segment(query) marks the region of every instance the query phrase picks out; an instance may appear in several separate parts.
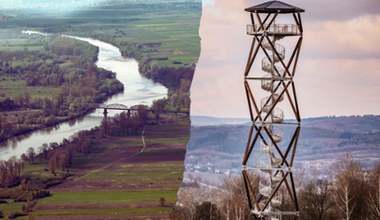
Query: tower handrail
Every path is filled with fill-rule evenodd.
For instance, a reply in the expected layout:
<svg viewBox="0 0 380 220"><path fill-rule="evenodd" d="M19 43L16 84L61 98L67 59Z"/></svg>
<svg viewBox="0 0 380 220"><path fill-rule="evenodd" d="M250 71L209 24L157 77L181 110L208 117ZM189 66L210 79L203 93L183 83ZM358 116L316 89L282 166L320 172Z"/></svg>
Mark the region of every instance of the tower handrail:
<svg viewBox="0 0 380 220"><path fill-rule="evenodd" d="M268 73L270 73L274 75L275 76L282 77L285 71L285 69L284 68L276 66L277 69L279 73L277 74L272 66L272 64L268 58L269 57L264 57L262 60L262 70ZM273 74L274 73L276 74Z"/></svg>
<svg viewBox="0 0 380 220"><path fill-rule="evenodd" d="M275 51L276 50L279 55L285 57L285 47L280 44L276 43L272 43L274 44ZM272 48L270 46L270 44L267 39L264 39L262 43L264 46L265 47L270 48L271 51Z"/></svg>
<svg viewBox="0 0 380 220"><path fill-rule="evenodd" d="M295 24L271 24L268 29L268 25L264 25L264 30L260 29L261 27L260 25L254 24L256 25L248 24L246 28L247 35L248 34L253 35L257 34L261 34L266 30L265 32L269 34L275 34L296 35L300 35L301 33L299 26Z"/></svg>

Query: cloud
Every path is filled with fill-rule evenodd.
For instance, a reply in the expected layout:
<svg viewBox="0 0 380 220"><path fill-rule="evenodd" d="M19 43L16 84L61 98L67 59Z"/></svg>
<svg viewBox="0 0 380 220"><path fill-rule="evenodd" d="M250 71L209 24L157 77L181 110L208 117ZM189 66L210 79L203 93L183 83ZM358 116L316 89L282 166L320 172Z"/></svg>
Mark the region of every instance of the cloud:
<svg viewBox="0 0 380 220"><path fill-rule="evenodd" d="M316 21L321 22L330 20L331 21L340 21L349 20L358 17L370 15L374 15L379 14L380 10L380 1L376 0L345 1L341 0L332 1L330 0L308 1L302 0L293 0L289 3L307 10L303 15L304 21Z"/></svg>
<svg viewBox="0 0 380 220"><path fill-rule="evenodd" d="M380 15L375 16L365 16L345 21L309 22L305 24L305 45L308 56L313 57L336 58L348 58L359 59L376 57L380 58Z"/></svg>
<svg viewBox="0 0 380 220"><path fill-rule="evenodd" d="M300 64L297 78L295 79L302 116L307 117L333 115L380 114L380 105L379 98L380 90L378 86L380 83L380 74L378 74L380 59L368 59L364 60L350 59L311 59L307 60L303 60Z"/></svg>
<svg viewBox="0 0 380 220"><path fill-rule="evenodd" d="M305 1L295 0L292 4L306 9L304 24L304 37L299 64L295 80L302 117L309 117L331 115L380 114L380 104L378 96L380 92L380 74L378 74L380 67L380 18L379 1L363 0L372 7L362 5L357 2L335 1ZM192 106L192 115L206 115L224 117L248 117L248 111L243 84L243 73L252 37L245 34L245 25L250 22L249 14L244 12L244 8L251 6L252 1L242 1L216 0L212 5L204 4L200 30L201 44L201 54L195 74L191 90ZM286 38L279 42L286 46L288 58L292 49ZM256 71L260 69L261 53L252 70ZM333 16L333 12L343 14L339 16ZM356 8L355 13L346 10ZM286 107L285 114L289 117Z"/></svg>

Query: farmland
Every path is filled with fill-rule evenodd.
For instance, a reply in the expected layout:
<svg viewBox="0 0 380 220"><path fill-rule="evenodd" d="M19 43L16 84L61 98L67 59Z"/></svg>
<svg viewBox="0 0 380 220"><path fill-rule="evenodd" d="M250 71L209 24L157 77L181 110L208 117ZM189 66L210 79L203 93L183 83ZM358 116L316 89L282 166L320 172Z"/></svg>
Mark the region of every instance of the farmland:
<svg viewBox="0 0 380 220"><path fill-rule="evenodd" d="M74 153L72 164L65 170L57 169L55 176L51 173L46 163L37 159L24 170L22 176L41 181L50 181L66 176L65 180L60 184L49 188L51 196L39 200L31 215L43 219L50 219L58 217L63 217L71 219L101 217L105 219L111 218L115 219L129 217L168 217L176 201L177 191L182 181L184 166L185 146L189 136L189 125L188 121L179 120L179 121L161 125L153 125L146 127L144 138L146 144L144 147L141 135L132 135L117 137L107 136L103 137L98 133L94 134L90 153L85 156L80 153ZM0 204L0 210L7 215L11 212L22 212L21 208L24 203L14 203L9 200L8 204Z"/></svg>

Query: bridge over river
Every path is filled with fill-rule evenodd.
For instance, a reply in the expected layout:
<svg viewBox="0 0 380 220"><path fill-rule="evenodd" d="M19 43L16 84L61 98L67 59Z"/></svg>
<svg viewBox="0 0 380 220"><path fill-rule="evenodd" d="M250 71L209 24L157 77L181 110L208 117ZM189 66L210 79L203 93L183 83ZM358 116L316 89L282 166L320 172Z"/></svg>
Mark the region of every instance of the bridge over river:
<svg viewBox="0 0 380 220"><path fill-rule="evenodd" d="M126 111L129 118L131 114L143 110L147 112L151 112L151 113L159 115L160 114L176 114L174 115L180 114L184 114L189 117L189 111L174 110L158 109L154 109L150 108L146 105L136 105L129 107L123 104L117 103L108 104L90 103L89 105L94 108L101 109L103 109L103 114L106 118L108 114L108 110L113 110Z"/></svg>

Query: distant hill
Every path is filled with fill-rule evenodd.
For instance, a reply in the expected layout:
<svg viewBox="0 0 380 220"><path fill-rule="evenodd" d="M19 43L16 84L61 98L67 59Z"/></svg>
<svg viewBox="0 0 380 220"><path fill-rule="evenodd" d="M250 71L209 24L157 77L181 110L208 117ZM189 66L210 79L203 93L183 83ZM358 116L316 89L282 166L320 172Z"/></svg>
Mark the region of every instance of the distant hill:
<svg viewBox="0 0 380 220"><path fill-rule="evenodd" d="M197 127L201 126L220 125L228 125L247 124L251 124L250 119L246 118L222 118L206 116L191 116L191 125Z"/></svg>
<svg viewBox="0 0 380 220"><path fill-rule="evenodd" d="M301 132L296 155L296 167L299 169L328 169L331 163L345 153L351 153L354 158L367 165L372 165L380 162L380 116L367 115L367 116L327 117L304 119L302 122ZM229 172L232 170L241 171L241 163L250 127L249 123L240 125L228 125L206 126L193 127L191 131L191 139L187 146L186 165L188 171L219 172ZM284 139L283 144L279 147L284 147L292 134L293 128L284 126L282 131ZM216 121L223 121L221 118Z"/></svg>

